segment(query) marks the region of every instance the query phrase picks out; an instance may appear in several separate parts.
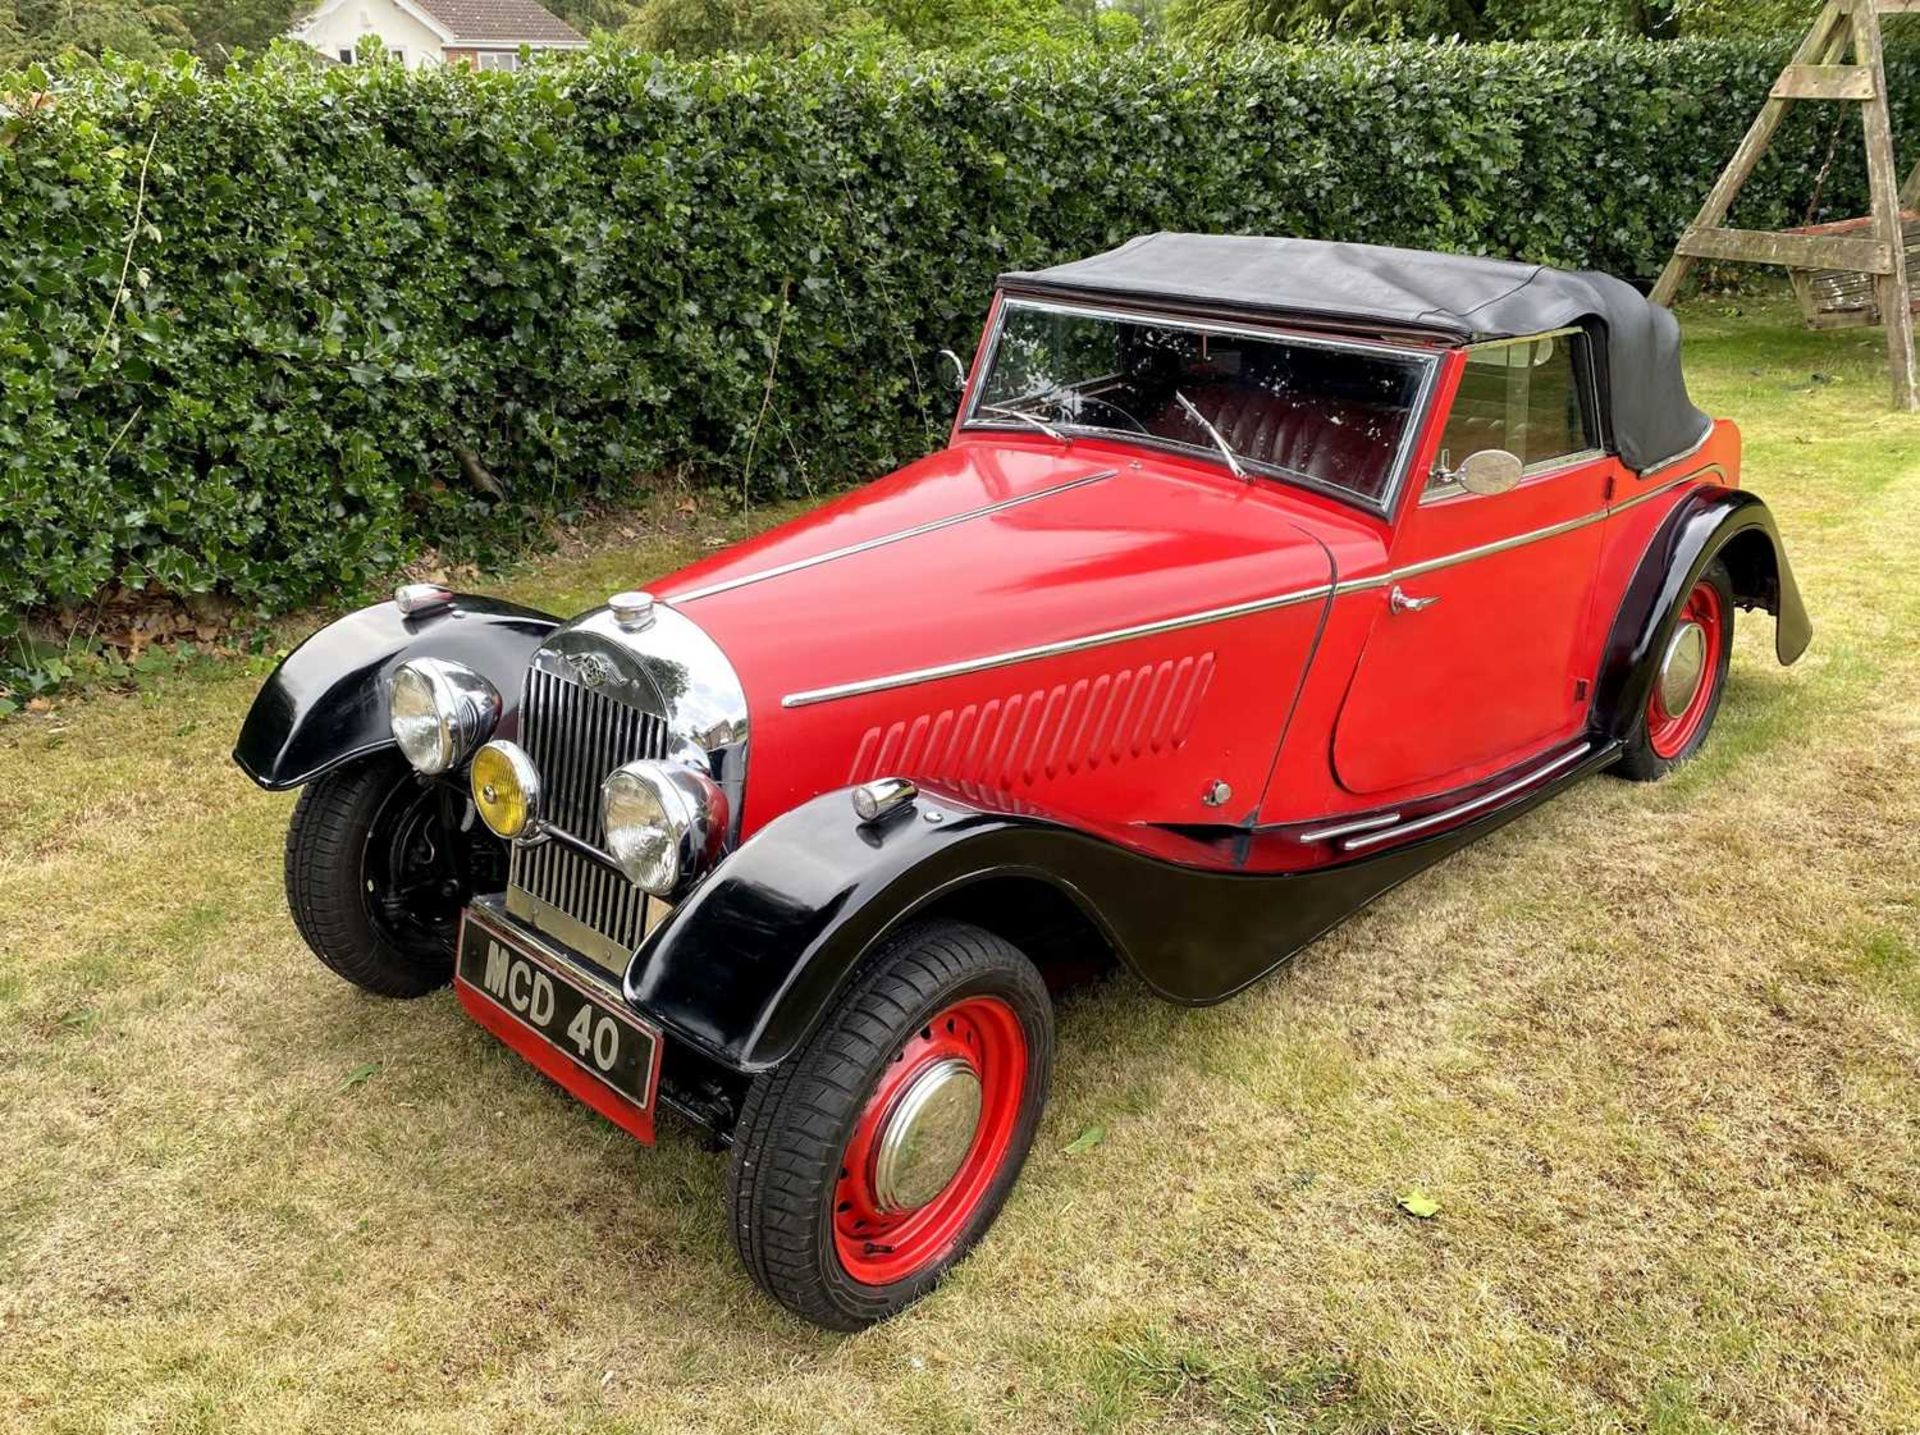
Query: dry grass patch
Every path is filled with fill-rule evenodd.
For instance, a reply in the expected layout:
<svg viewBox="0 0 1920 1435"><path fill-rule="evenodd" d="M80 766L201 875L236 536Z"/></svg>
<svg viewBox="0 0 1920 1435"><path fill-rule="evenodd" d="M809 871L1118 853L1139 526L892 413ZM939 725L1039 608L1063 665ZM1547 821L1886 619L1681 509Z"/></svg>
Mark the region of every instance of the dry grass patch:
<svg viewBox="0 0 1920 1435"><path fill-rule="evenodd" d="M1883 412L1877 335L1804 335L1782 305L1739 317L1702 307L1690 315L1692 374L1701 401L1746 427L1748 476L1779 512L1819 633L1798 669L1773 668L1762 623L1743 624L1721 723L1701 760L1655 789L1595 780L1420 878L1307 951L1291 970L1219 1009L1176 1011L1117 979L1065 1006L1056 1097L1029 1173L993 1237L937 1297L886 1328L843 1340L795 1324L762 1302L735 1267L721 1227L722 1165L677 1128L647 1152L583 1110L462 1019L450 998L383 1004L331 979L301 949L279 897L279 844L291 799L254 792L225 756L258 674L210 667L0 730L0 1131L0 1427L41 1431L1149 1430L1920 1430L1920 673L1910 636L1920 628L1920 421ZM701 530L572 552L504 579L511 596L570 610L700 552ZM1421 1222L1395 1204L1417 1186L1442 1208Z"/></svg>

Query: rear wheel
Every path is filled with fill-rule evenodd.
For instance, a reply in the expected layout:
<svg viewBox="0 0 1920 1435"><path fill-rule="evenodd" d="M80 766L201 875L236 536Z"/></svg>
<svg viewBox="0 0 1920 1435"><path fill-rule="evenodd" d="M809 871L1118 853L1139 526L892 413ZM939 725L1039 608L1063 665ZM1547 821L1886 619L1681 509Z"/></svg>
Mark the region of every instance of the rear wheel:
<svg viewBox="0 0 1920 1435"><path fill-rule="evenodd" d="M737 1127L729 1189L735 1247L755 1281L789 1309L829 1329L855 1330L889 1316L927 1293L994 1221L1027 1155L1048 1092L1053 1040L1051 1004L1039 972L1016 948L978 928L941 920L906 930L879 952L802 1048L751 1088Z"/></svg>
<svg viewBox="0 0 1920 1435"><path fill-rule="evenodd" d="M285 854L285 884L289 907L302 937L324 964L339 975L378 995L407 998L423 995L449 982L460 912L476 891L496 890L504 882L504 847L474 821L466 798L420 779L398 754L382 753L335 769L304 788L290 823Z"/></svg>
<svg viewBox="0 0 1920 1435"><path fill-rule="evenodd" d="M1632 781L1655 781L1697 752L1710 730L1720 704L1730 660L1734 610L1730 576L1717 559L1704 569L1687 595L1660 656L1651 690L1630 734L1616 773Z"/></svg>

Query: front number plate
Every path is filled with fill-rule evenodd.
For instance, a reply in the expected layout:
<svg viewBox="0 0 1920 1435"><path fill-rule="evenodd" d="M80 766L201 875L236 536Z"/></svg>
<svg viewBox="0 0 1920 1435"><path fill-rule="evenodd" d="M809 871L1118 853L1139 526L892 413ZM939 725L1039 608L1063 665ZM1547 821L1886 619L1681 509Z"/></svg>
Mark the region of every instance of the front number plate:
<svg viewBox="0 0 1920 1435"><path fill-rule="evenodd" d="M566 974L558 960L521 938L495 928L469 910L463 919L456 966L460 985L565 1058L573 1066L641 1108L650 1110L658 1064L658 1034L609 1002L589 993L581 977Z"/></svg>

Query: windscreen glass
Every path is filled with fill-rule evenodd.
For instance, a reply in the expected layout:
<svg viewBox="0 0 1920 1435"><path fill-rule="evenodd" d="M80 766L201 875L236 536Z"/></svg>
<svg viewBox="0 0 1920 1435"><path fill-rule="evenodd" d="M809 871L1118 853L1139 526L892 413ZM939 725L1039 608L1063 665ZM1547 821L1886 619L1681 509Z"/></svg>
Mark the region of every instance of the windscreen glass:
<svg viewBox="0 0 1920 1435"><path fill-rule="evenodd" d="M1010 301L1003 308L990 362L969 412L970 425L1089 432L1189 450L1224 460L1223 445L1247 472L1298 482L1384 506L1429 361L1418 355L1195 327Z"/></svg>

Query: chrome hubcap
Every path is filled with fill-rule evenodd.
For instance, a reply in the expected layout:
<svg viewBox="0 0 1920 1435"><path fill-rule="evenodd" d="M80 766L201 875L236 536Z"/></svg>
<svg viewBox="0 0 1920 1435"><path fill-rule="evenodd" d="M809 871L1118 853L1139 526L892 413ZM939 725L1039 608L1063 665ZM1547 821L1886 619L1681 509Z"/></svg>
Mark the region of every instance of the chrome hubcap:
<svg viewBox="0 0 1920 1435"><path fill-rule="evenodd" d="M947 1058L929 1065L902 1093L875 1146L873 1189L878 1206L885 1211L907 1211L924 1205L939 1195L964 1163L977 1129L981 1106L981 1084L973 1068L959 1058Z"/></svg>
<svg viewBox="0 0 1920 1435"><path fill-rule="evenodd" d="M1677 717L1686 711L1696 695L1704 674L1706 643L1704 629L1697 621L1682 622L1670 640L1662 666L1658 692L1660 706L1669 717Z"/></svg>

